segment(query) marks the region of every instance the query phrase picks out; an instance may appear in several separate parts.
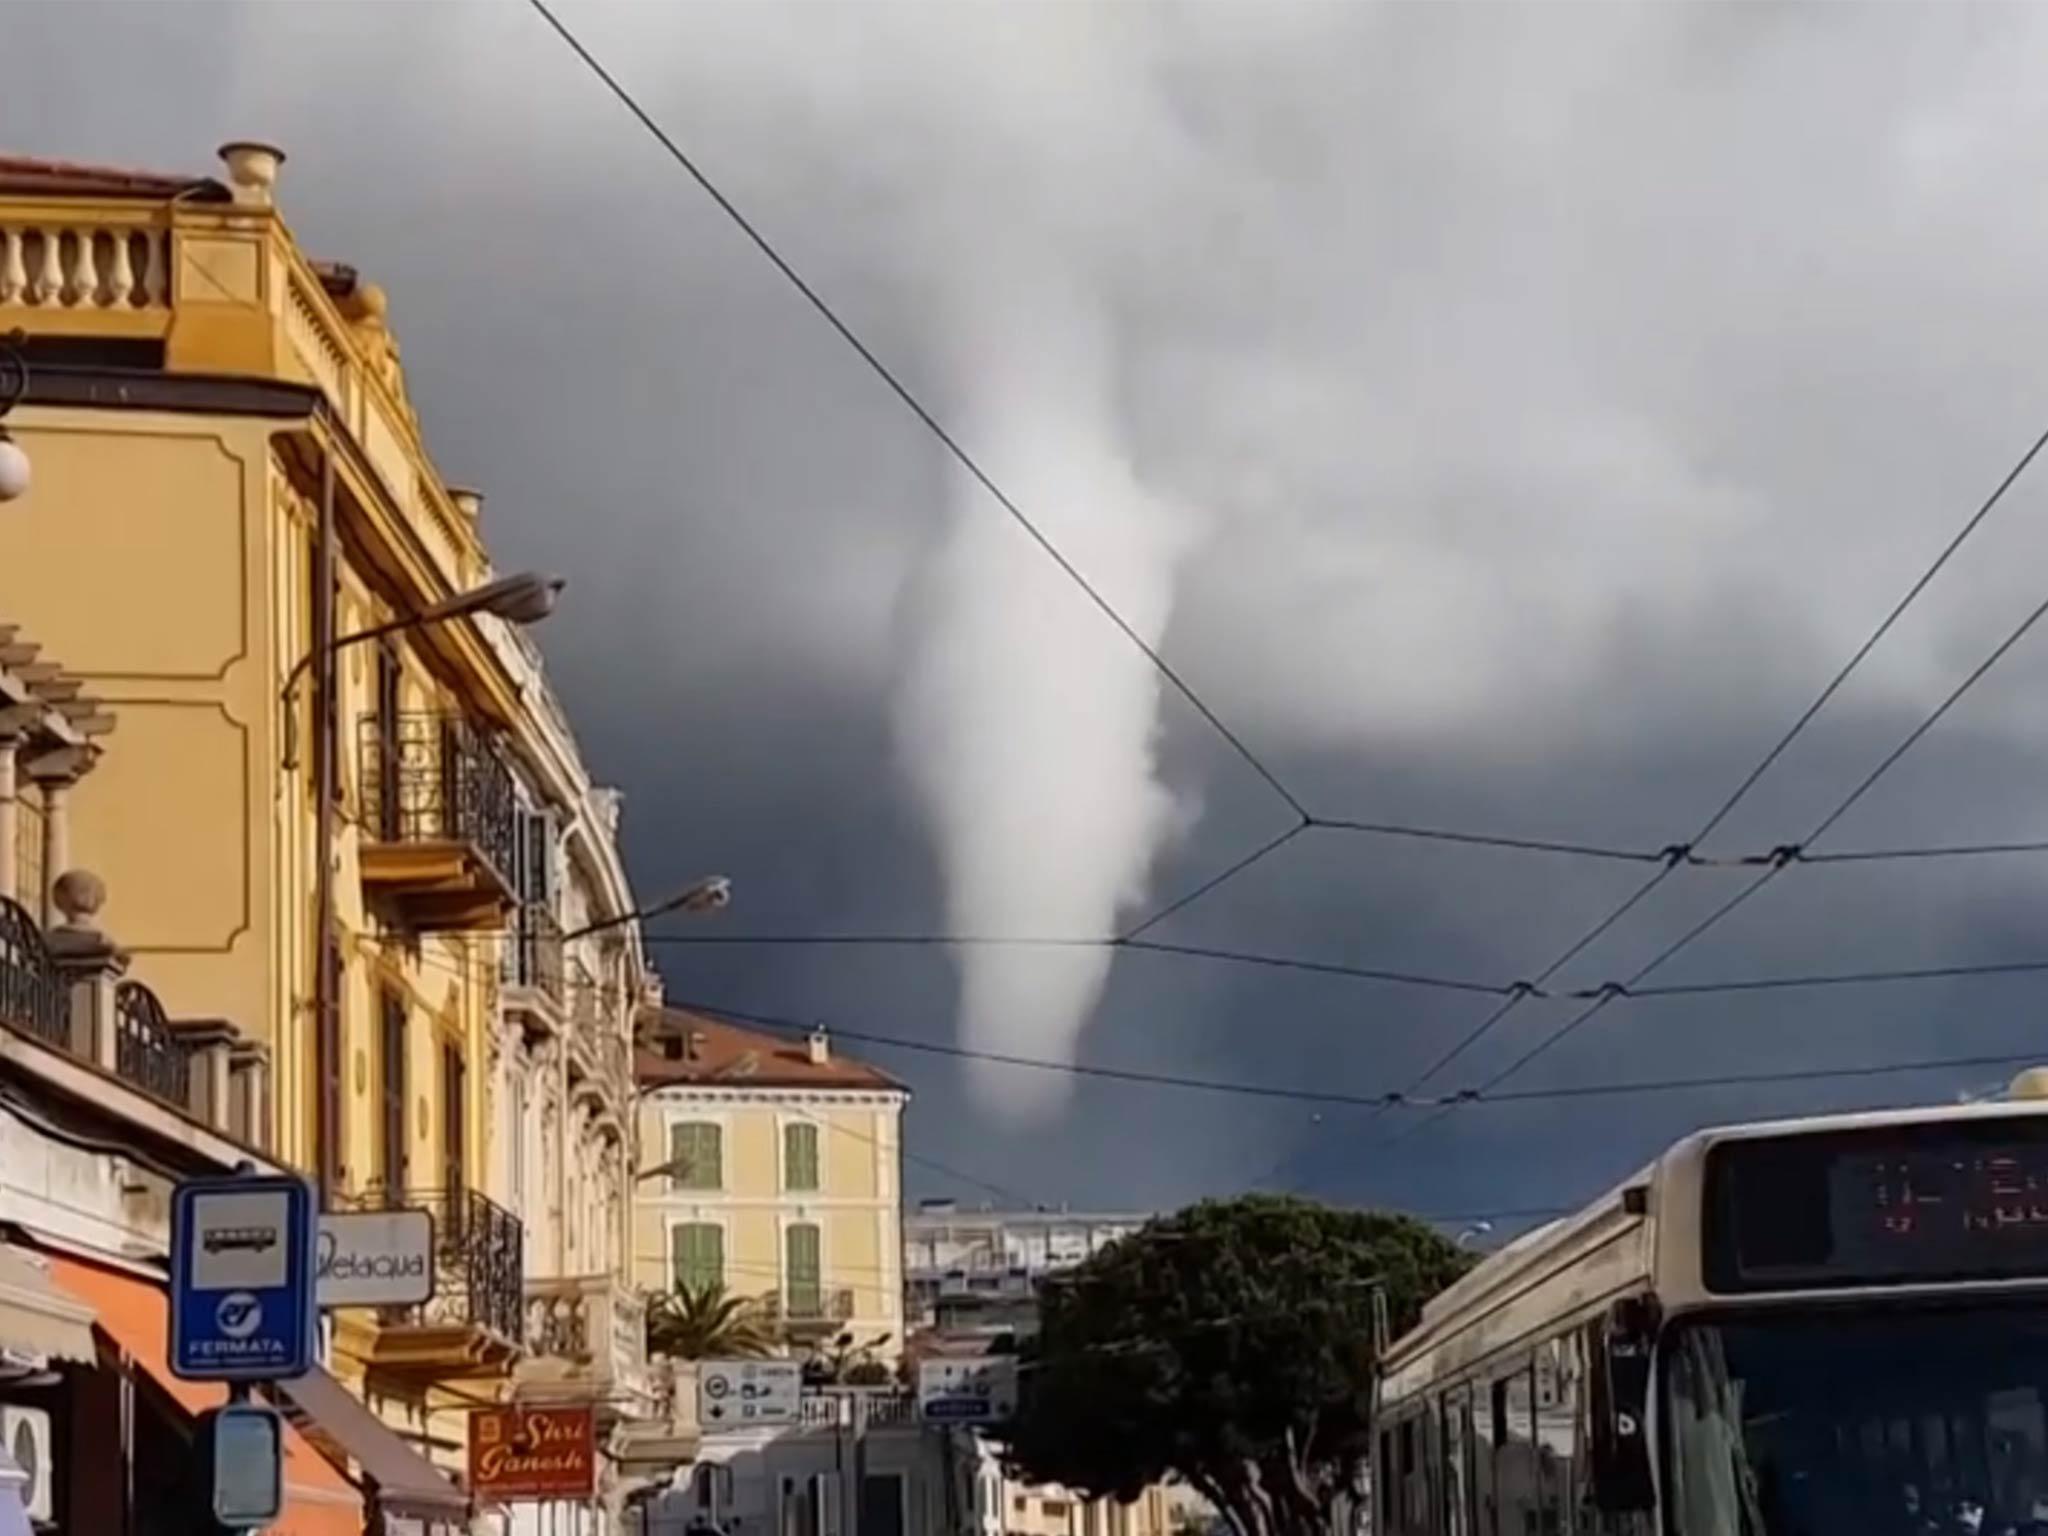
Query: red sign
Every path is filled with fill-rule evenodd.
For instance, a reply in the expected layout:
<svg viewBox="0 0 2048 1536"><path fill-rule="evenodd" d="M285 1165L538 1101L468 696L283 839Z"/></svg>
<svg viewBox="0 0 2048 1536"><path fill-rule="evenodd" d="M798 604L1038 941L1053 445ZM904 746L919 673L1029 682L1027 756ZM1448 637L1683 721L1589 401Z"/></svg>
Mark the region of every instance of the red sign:
<svg viewBox="0 0 2048 1536"><path fill-rule="evenodd" d="M595 1493L595 1434L593 1410L589 1406L540 1408L500 1407L473 1410L470 1417L468 1458L470 1491L485 1501L588 1499Z"/></svg>

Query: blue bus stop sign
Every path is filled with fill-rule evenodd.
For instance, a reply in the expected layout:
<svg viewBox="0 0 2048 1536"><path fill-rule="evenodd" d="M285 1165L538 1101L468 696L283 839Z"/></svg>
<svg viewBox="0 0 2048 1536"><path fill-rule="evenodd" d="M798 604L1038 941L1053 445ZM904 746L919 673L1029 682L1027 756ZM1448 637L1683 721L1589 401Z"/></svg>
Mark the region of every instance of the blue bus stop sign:
<svg viewBox="0 0 2048 1536"><path fill-rule="evenodd" d="M182 1182L173 1193L171 1268L171 1371L183 1379L211 1381L275 1380L303 1375L316 1363L315 1225L313 1192L308 1182L292 1176L240 1176Z"/></svg>

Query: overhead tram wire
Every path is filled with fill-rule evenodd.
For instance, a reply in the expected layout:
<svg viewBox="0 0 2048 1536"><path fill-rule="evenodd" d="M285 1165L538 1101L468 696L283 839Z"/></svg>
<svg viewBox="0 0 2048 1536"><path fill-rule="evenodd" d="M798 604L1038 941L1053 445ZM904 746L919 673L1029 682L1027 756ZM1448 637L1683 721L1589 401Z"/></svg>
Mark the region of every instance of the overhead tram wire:
<svg viewBox="0 0 2048 1536"><path fill-rule="evenodd" d="M559 17L545 0L528 0L534 10L606 88L932 436L1185 701L1305 825L1311 818L1305 806L1252 749L1138 631L1001 487L939 419L839 314Z"/></svg>
<svg viewBox="0 0 2048 1536"><path fill-rule="evenodd" d="M556 36L933 437L1178 694L1294 815L1294 825L1214 880L1128 931L1133 938L1242 872L1299 833L1311 828L1487 847L1573 854L1594 859L1644 861L1658 856L1616 848L1314 815L1303 801L1083 573L1042 528L1008 495L967 449L671 135L544 0L528 1ZM1995 494L1904 602L1911 599L1997 501ZM1861 651L1843 675L1861 660Z"/></svg>
<svg viewBox="0 0 2048 1536"><path fill-rule="evenodd" d="M1657 890L1682 863L1696 858L1698 849L1726 820L1828 704L2048 446L2048 430L2042 431L1843 665L1690 839L1666 851L1676 855L1611 911L1538 978L1540 986ZM1762 876L1623 986L1633 986L1747 900L1805 851L1802 844L1787 859L1773 855ZM1487 1037L1523 999L1509 998L1434 1063L1415 1083L1419 1088ZM1885 762L1821 828L1825 832L1932 723L1932 719ZM1538 1051L1513 1065L1513 1071L1585 1022L1613 999L1604 997L1541 1044ZM2041 614L2039 609L1992 657L1994 663ZM1935 720L1989 667L1989 662L1935 712ZM1381 1150L1442 1116L1434 1115L1383 1143Z"/></svg>
<svg viewBox="0 0 2048 1536"><path fill-rule="evenodd" d="M1956 1069L1975 1069L2037 1061L2039 1052L1914 1059L1909 1061L1571 1085L1500 1093L1465 1090L1441 1097L1417 1099L1398 1092L1368 1093L1256 1084L1003 1053L833 1025L834 1037L879 1047L1091 1079L1243 1097L1371 1109L1393 1106L1446 1108L1479 1103L1511 1103L1695 1091L1786 1082L1877 1077ZM775 1032L806 1037L816 1025L795 1019L697 1002L675 1002L674 1007Z"/></svg>
<svg viewBox="0 0 2048 1536"><path fill-rule="evenodd" d="M1622 983L1608 986L1590 1005L1481 1085L1482 1091L1494 1089L1569 1036L1702 937L1763 890L1796 861L1793 856L1830 832L1898 762L2048 614L2048 599L2041 602L1945 698L1863 777L1803 839L1781 851L1785 855L1764 866L1756 878L1658 953Z"/></svg>

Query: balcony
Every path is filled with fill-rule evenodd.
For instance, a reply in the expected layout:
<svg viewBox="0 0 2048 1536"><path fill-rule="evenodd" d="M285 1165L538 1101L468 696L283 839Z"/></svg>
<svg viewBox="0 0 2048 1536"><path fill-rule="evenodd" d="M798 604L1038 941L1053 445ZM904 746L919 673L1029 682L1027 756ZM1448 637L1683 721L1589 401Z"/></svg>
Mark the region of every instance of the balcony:
<svg viewBox="0 0 2048 1536"><path fill-rule="evenodd" d="M763 1319L791 1340L808 1340L837 1332L855 1316L855 1297L852 1288L823 1289L792 1287L786 1291L770 1293L761 1299Z"/></svg>
<svg viewBox="0 0 2048 1536"><path fill-rule="evenodd" d="M548 1036L559 1032L566 1017L565 953L562 926L550 907L539 903L526 903L517 910L504 947L501 974L504 1008L534 1036Z"/></svg>
<svg viewBox="0 0 2048 1536"><path fill-rule="evenodd" d="M515 900L511 882L515 856L516 800L512 775L496 746L459 716L408 712L388 721L366 716L359 724L361 802L364 839L360 857L364 893L412 931L471 932L500 930Z"/></svg>
<svg viewBox="0 0 2048 1536"><path fill-rule="evenodd" d="M656 1395L646 1356L646 1305L609 1274L532 1279L526 1283L526 1357L518 1366L516 1395L523 1401L595 1400L602 1418L649 1418L656 1410Z"/></svg>
<svg viewBox="0 0 2048 1536"><path fill-rule="evenodd" d="M261 1068L241 1047L234 1029L218 1021L171 1020L157 994L138 980L119 980L115 951L94 931L73 927L63 931L63 949L53 949L23 906L0 896L0 1023L70 1058L105 1073L157 1103L247 1141L260 1140L251 1075Z"/></svg>
<svg viewBox="0 0 2048 1536"><path fill-rule="evenodd" d="M520 1219L474 1190L369 1191L352 1202L358 1210L425 1209L434 1221L435 1295L418 1306L379 1309L375 1314L338 1314L371 1333L358 1350L372 1374L416 1383L460 1377L505 1377L521 1353L525 1336L526 1300L522 1271L523 1227Z"/></svg>

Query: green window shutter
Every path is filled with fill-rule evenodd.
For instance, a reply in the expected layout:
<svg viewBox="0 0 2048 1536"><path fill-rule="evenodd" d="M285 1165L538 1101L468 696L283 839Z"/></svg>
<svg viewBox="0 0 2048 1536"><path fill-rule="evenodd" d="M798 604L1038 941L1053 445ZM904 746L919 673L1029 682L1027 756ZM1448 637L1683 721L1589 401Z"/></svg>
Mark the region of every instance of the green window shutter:
<svg viewBox="0 0 2048 1536"><path fill-rule="evenodd" d="M791 1317L815 1319L822 1315L821 1235L817 1224L795 1223L785 1229L785 1272L788 1307Z"/></svg>
<svg viewBox="0 0 2048 1536"><path fill-rule="evenodd" d="M722 1226L708 1223L690 1223L677 1225L672 1231L673 1278L678 1286L695 1293L724 1283L724 1234Z"/></svg>
<svg viewBox="0 0 2048 1536"><path fill-rule="evenodd" d="M785 1124L783 1131L785 1188L790 1191L811 1192L820 1189L819 1130L816 1124L808 1122L791 1122Z"/></svg>
<svg viewBox="0 0 2048 1536"><path fill-rule="evenodd" d="M691 1190L718 1190L723 1188L722 1169L722 1129L718 1124L706 1122L687 1122L672 1125L670 1140L670 1184L672 1189Z"/></svg>

